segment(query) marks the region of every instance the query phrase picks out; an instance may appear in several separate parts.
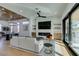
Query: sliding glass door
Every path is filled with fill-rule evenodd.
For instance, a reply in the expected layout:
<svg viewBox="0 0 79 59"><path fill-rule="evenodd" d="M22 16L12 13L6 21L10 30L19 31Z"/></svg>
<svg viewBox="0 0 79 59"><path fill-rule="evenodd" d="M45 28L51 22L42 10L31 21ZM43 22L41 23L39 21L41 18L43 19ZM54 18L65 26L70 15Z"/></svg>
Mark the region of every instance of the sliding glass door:
<svg viewBox="0 0 79 59"><path fill-rule="evenodd" d="M65 42L69 44L69 19L68 17L65 21Z"/></svg>
<svg viewBox="0 0 79 59"><path fill-rule="evenodd" d="M63 27L64 31L64 42L66 42L69 47L78 55L79 55L79 4L75 4L75 5L69 13L64 20L63 24L64 22L65 24L64 23L65 27Z"/></svg>
<svg viewBox="0 0 79 59"><path fill-rule="evenodd" d="M75 51L76 52L77 52L79 56L79 7L77 7L77 8L71 15L71 46Z"/></svg>

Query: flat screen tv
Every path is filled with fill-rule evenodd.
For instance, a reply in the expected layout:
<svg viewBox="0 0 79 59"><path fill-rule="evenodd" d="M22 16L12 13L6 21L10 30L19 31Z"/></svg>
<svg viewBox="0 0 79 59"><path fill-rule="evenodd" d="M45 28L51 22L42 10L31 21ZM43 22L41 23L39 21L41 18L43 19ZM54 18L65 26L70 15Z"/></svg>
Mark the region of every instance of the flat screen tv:
<svg viewBox="0 0 79 59"><path fill-rule="evenodd" d="M51 29L51 21L44 21L42 22L38 22L38 29Z"/></svg>

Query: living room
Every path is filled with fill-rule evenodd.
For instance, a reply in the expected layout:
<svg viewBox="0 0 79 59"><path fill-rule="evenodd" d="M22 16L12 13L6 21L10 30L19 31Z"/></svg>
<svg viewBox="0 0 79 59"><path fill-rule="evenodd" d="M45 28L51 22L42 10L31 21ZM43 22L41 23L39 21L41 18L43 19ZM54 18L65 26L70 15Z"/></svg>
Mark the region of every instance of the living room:
<svg viewBox="0 0 79 59"><path fill-rule="evenodd" d="M21 56L19 55L28 56L63 56L67 55L70 56L69 52L64 48L66 47L61 47L58 45L65 46L63 42L63 38L62 25L62 20L65 16L71 9L74 5L74 3L69 3L71 4L67 3L66 4L62 3L54 3L56 4L50 3L45 4L43 3L34 3L36 4L31 3L27 4L28 3L17 3L11 4L7 3L1 4L0 2L0 15L1 13L0 20L1 18L0 23L0 39L1 37L0 42L3 42L1 43L0 43L0 47L1 51L0 52L3 54L0 54L1 55L8 56L10 55L15 56L13 55ZM52 40L53 38L55 42L56 41L54 44L55 47L52 47L55 49L51 50L51 46L53 45L49 44L45 44L47 39L51 39L46 36L50 34L51 34L50 36L52 36ZM4 51L5 49L5 53ZM17 54L16 52L17 50ZM64 51L66 52L63 52Z"/></svg>

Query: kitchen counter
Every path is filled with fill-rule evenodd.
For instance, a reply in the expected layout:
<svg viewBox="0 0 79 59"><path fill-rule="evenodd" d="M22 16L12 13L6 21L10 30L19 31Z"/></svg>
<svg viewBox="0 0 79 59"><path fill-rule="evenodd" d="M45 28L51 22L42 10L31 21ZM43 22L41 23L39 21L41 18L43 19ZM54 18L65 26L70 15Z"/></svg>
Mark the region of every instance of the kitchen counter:
<svg viewBox="0 0 79 59"><path fill-rule="evenodd" d="M25 37L21 36L23 37L19 36L13 36L11 40L10 41L10 45L16 47L28 50L36 52L40 52L43 47L43 40L39 40L35 38L29 37Z"/></svg>

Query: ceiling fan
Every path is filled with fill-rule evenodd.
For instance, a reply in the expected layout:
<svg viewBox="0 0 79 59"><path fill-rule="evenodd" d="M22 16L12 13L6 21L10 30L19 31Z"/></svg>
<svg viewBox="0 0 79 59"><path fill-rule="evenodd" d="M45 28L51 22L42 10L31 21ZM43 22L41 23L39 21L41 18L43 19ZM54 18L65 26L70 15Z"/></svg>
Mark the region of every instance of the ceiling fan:
<svg viewBox="0 0 79 59"><path fill-rule="evenodd" d="M38 13L36 13L38 17L47 18L46 16L41 15L41 11L37 8L36 7L37 12Z"/></svg>

